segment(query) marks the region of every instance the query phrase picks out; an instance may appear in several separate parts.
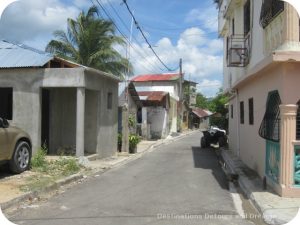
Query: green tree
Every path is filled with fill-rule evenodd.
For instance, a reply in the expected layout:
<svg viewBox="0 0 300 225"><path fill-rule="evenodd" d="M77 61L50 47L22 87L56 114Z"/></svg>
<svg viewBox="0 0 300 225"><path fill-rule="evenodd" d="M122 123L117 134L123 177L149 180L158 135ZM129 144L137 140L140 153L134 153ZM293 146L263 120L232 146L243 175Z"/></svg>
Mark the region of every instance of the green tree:
<svg viewBox="0 0 300 225"><path fill-rule="evenodd" d="M208 103L208 99L201 93L197 93L196 100L196 107L202 108L203 109L207 109L209 104Z"/></svg>
<svg viewBox="0 0 300 225"><path fill-rule="evenodd" d="M226 106L225 106L228 101L229 101L228 96L223 94L223 90L221 89L220 89L216 97L213 98L209 103L208 109L211 111L216 113L220 115L219 116L213 117L211 119L211 125L215 125L219 127L227 130L228 128L228 121L227 116L228 110Z"/></svg>
<svg viewBox="0 0 300 225"><path fill-rule="evenodd" d="M46 47L46 51L68 60L106 72L111 73L120 77L125 73L126 73L128 68L131 73L132 67L128 60L123 57L119 52L114 49L114 46L119 45L124 45L125 43L124 39L116 35L115 34L115 27L112 21L98 18L98 10L96 6L91 6L87 12L81 12L75 20L68 17L67 24L67 32L60 30L54 31L55 40L51 40Z"/></svg>

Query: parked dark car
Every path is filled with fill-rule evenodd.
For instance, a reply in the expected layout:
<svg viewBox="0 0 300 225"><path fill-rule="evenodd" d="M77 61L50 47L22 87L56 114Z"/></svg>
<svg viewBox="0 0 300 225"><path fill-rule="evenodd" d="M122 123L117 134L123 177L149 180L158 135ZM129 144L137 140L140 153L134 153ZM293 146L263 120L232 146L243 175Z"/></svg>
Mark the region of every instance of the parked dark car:
<svg viewBox="0 0 300 225"><path fill-rule="evenodd" d="M10 170L14 173L21 173L29 168L32 154L31 140L28 134L22 130L16 127L10 125L7 120L0 117L0 164L8 163Z"/></svg>
<svg viewBox="0 0 300 225"><path fill-rule="evenodd" d="M211 144L217 144L220 146L218 147L223 147L227 144L227 140L226 131L218 128L219 127L210 127L210 129L203 131L202 130L203 135L201 138L201 148L205 148L210 147Z"/></svg>

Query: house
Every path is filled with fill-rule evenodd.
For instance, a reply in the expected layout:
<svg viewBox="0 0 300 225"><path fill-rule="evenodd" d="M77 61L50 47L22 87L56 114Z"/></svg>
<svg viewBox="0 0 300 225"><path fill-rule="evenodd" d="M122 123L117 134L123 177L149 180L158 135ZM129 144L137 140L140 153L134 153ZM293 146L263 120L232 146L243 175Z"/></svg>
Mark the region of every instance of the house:
<svg viewBox="0 0 300 225"><path fill-rule="evenodd" d="M169 122L169 118L170 96L168 92L158 91L139 91L138 94L142 102L143 107L142 109L144 118L143 116L142 120L147 124L147 131L148 139L157 139L166 138L168 135L170 126Z"/></svg>
<svg viewBox="0 0 300 225"><path fill-rule="evenodd" d="M168 124L169 128L168 130L172 133L172 132L176 132L179 130L179 126L178 122L180 119L182 105L180 99L181 99L182 87L181 82L182 84L182 76L177 73L167 73L165 74L151 74L141 75L137 76L131 80L134 84L138 92L143 91L157 91L168 92L170 97L169 114L169 120Z"/></svg>
<svg viewBox="0 0 300 225"><path fill-rule="evenodd" d="M202 109L197 107L194 107L192 110L191 117L190 115L191 121L191 126L195 128L204 129L204 130L209 128L210 124L210 118L213 114L213 113L206 109Z"/></svg>
<svg viewBox="0 0 300 225"><path fill-rule="evenodd" d="M18 126L30 134L32 141L33 149L33 153L45 143L48 149L48 154L57 154L58 149L70 149L76 152L76 156L82 156L86 154L97 154L101 157L105 157L113 155L117 150L117 143L118 85L119 79L113 75L67 61L23 45L16 44L0 40L0 116L7 118L12 124Z"/></svg>
<svg viewBox="0 0 300 225"><path fill-rule="evenodd" d="M229 145L231 150L249 167L256 171L262 179L266 178L267 182L280 196L291 197L300 197L300 114L299 106L300 92L299 84L300 80L300 53L299 30L299 17L295 9L289 4L279 0L219 0L219 35L224 38L224 91L230 95L229 110Z"/></svg>

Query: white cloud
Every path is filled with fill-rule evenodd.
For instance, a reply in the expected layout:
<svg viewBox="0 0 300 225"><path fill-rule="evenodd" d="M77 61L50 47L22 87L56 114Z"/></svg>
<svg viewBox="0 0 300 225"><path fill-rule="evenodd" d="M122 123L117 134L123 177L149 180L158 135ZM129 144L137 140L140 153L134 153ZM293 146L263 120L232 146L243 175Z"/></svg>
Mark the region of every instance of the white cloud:
<svg viewBox="0 0 300 225"><path fill-rule="evenodd" d="M202 93L203 93L208 97L213 97L219 90L222 86L222 84L220 80L211 80L205 79L197 85L197 89Z"/></svg>
<svg viewBox="0 0 300 225"><path fill-rule="evenodd" d="M63 3L58 0L21 0L13 4L4 11L2 18L0 21L0 38L26 43L27 42L31 43L36 40L40 39L40 41L45 38L51 36L54 30L61 29L66 29L67 18L75 18L79 14L79 10L77 7L64 5Z"/></svg>
<svg viewBox="0 0 300 225"><path fill-rule="evenodd" d="M222 53L223 49L222 41L218 39L209 38L204 31L198 28L191 28L186 30L180 35L180 39L174 45L170 39L166 37L159 40L155 45L156 46L155 50L159 56L166 65L173 65L173 67L178 68L179 59L183 58L183 70L187 80L188 78L201 84L203 81L207 82L209 77L221 77L222 73L223 63ZM135 69L135 74L158 73L162 71L158 67L165 69L151 52L147 45L140 45L133 43L135 49L131 50L132 54L131 60ZM219 80L217 87L206 88L202 88L203 94L210 96L217 92L221 83ZM147 55L146 59L141 58L140 54Z"/></svg>
<svg viewBox="0 0 300 225"><path fill-rule="evenodd" d="M215 4L211 4L211 6L204 9L203 8L195 9L191 10L186 18L186 22L201 22L201 26L205 27L208 30L214 32L216 32L218 28L218 20L217 16L218 14L217 10L214 5Z"/></svg>

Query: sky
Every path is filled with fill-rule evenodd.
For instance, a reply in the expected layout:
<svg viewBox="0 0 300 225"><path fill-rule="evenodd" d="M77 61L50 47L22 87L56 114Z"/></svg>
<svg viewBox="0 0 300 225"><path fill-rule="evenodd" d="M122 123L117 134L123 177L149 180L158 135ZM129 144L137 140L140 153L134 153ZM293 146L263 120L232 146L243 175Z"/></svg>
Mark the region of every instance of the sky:
<svg viewBox="0 0 300 225"><path fill-rule="evenodd" d="M183 62L183 70L186 80L191 80L198 83L197 90L208 97L214 96L222 85L223 51L223 44L222 40L218 38L217 29L217 10L212 0L165 0L127 0L128 5L133 12L138 24L144 32L154 50L164 63L175 72L179 72L179 59L182 58ZM49 41L54 38L52 33L56 30L66 30L67 26L67 18L76 18L82 10L86 10L94 4L99 7L102 17L113 20L123 35L130 39L131 17L122 0L20 0L9 5L3 13L0 22L0 39L10 40L22 43L38 49L43 50ZM163 73L169 72L158 60L153 54L135 25L133 25L131 38L130 59L134 67L134 75L142 74ZM125 57L126 51L125 46L115 46ZM104 7L106 13L101 9L99 3Z"/></svg>

